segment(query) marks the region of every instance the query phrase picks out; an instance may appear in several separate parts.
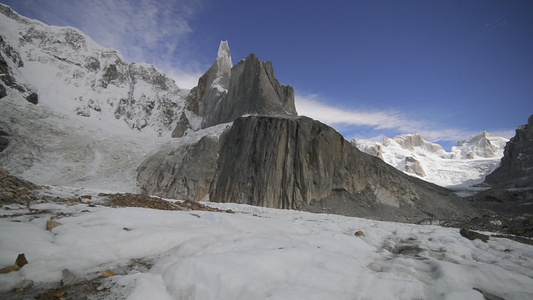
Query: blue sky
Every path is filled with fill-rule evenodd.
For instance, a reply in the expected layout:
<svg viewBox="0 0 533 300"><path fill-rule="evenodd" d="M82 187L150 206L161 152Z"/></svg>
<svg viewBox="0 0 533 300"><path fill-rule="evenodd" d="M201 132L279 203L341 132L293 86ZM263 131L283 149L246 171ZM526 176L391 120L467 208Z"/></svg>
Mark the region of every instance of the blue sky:
<svg viewBox="0 0 533 300"><path fill-rule="evenodd" d="M533 1L430 1L382 1L378 0L328 1L221 1L209 0L187 1L153 1L103 0L81 1L59 0L0 0L21 14L54 25L67 25L79 28L103 46L119 49L128 61L144 61L155 65L173 77L181 87L193 87L198 77L214 62L220 40L228 40L234 63L254 52L262 61L272 61L279 82L295 87L298 112L332 125L347 138L378 138L405 133L420 133L428 140L439 143L448 148L459 140L484 131L508 137L533 114Z"/></svg>

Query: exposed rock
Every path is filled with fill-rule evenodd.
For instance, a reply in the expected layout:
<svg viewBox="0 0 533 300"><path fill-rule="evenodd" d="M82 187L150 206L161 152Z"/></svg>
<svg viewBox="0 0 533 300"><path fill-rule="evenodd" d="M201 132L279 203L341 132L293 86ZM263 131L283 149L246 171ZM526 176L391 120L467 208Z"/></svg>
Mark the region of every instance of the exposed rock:
<svg viewBox="0 0 533 300"><path fill-rule="evenodd" d="M413 157L406 157L405 160L405 171L412 174L415 174L421 177L425 177L427 175L426 174L420 162Z"/></svg>
<svg viewBox="0 0 533 300"><path fill-rule="evenodd" d="M201 128L206 128L214 125L231 122L242 115L297 115L294 102L294 91L292 87L281 85L275 76L271 62L261 62L253 53L232 68L231 55L227 42L221 42L217 59L208 71L199 79L197 87L193 89L189 95L187 108L203 119Z"/></svg>
<svg viewBox="0 0 533 300"><path fill-rule="evenodd" d="M11 265L13 266L8 266L0 269L0 274L5 274L15 271L17 271L21 268L17 265Z"/></svg>
<svg viewBox="0 0 533 300"><path fill-rule="evenodd" d="M62 223L50 220L47 220L46 225L46 230L50 231L55 228L62 225Z"/></svg>
<svg viewBox="0 0 533 300"><path fill-rule="evenodd" d="M165 149L160 151L148 158L141 164L137 170L138 174L137 179L138 184L144 192L153 195L178 199L202 200L208 194L211 183L215 175L216 163L218 155L218 136L212 135L206 135L196 142L194 141L190 144L186 144L174 149Z"/></svg>
<svg viewBox="0 0 533 300"><path fill-rule="evenodd" d="M356 231L354 235L357 236L365 237L365 235L363 231Z"/></svg>
<svg viewBox="0 0 533 300"><path fill-rule="evenodd" d="M516 131L515 135L506 145L500 167L486 177L485 182L494 187L533 187L533 115L528 118L528 124L520 126Z"/></svg>
<svg viewBox="0 0 533 300"><path fill-rule="evenodd" d="M483 296L485 300L505 300L504 298L500 297L486 291L479 288L474 287L473 289L481 293Z"/></svg>
<svg viewBox="0 0 533 300"><path fill-rule="evenodd" d="M7 96L7 92L5 87L1 84L0 85L0 99L1 99L6 96Z"/></svg>
<svg viewBox="0 0 533 300"><path fill-rule="evenodd" d="M188 97L188 109L195 113L196 115L204 117L207 115L212 113L219 101L223 101L226 95L230 84L231 70L233 66L231 58L231 53L227 41L222 41L220 44L216 61L208 70L204 75L199 78L198 85L192 90ZM203 129L210 126L202 126Z"/></svg>
<svg viewBox="0 0 533 300"><path fill-rule="evenodd" d="M29 263L28 262L25 256L26 255L22 253L17 256L16 262L15 264L21 268L25 265Z"/></svg>
<svg viewBox="0 0 533 300"><path fill-rule="evenodd" d="M489 238L489 236L473 231L468 230L463 228L463 229L460 230L460 235L470 240L473 240L478 239L486 243L488 242Z"/></svg>
<svg viewBox="0 0 533 300"><path fill-rule="evenodd" d="M9 144L9 139L10 135L7 131L3 130L0 126L0 152L4 151L7 148Z"/></svg>
<svg viewBox="0 0 533 300"><path fill-rule="evenodd" d="M191 126L189 121L186 116L185 112L182 112L182 113L180 117L177 122L176 126L171 136L174 138L178 138L182 137Z"/></svg>
<svg viewBox="0 0 533 300"><path fill-rule="evenodd" d="M111 270L106 270L106 271L102 273L101 277L104 278L106 278L110 277L115 276L115 273Z"/></svg>
<svg viewBox="0 0 533 300"><path fill-rule="evenodd" d="M448 214L461 211L442 196L451 194L447 190L408 176L390 166L378 159L360 152L331 127L306 117L289 117L249 116L236 119L231 128L221 136L217 172L210 191L210 200L216 202L234 202L274 208L305 209L312 211L336 213L358 216L386 212L390 214L380 216L385 219L390 219L416 212L422 212L416 215L428 215L423 210L432 210L431 214ZM403 215L398 211L405 211Z"/></svg>
<svg viewBox="0 0 533 300"><path fill-rule="evenodd" d="M6 171L0 169L0 202L5 203L16 203L25 205L29 206L31 202L37 198L35 191L40 188L40 187L30 182L11 175Z"/></svg>
<svg viewBox="0 0 533 300"><path fill-rule="evenodd" d="M507 140L502 137L495 136L487 132L483 132L483 133L473 136L466 140L459 141L457 147L452 147L453 157L456 158L458 157L470 159L474 159L479 157L484 158L501 157L503 154L503 148Z"/></svg>
<svg viewBox="0 0 533 300"><path fill-rule="evenodd" d="M26 100L31 103L35 105L38 104L38 94L34 92L30 92L30 93L27 97L26 95Z"/></svg>

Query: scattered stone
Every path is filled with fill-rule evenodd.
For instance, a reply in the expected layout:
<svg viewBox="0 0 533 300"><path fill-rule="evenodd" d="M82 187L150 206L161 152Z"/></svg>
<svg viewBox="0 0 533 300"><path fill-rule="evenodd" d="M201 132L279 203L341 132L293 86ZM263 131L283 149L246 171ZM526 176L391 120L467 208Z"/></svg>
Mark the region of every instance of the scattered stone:
<svg viewBox="0 0 533 300"><path fill-rule="evenodd" d="M125 227L122 229L129 232L130 231L132 231L132 229L127 227Z"/></svg>
<svg viewBox="0 0 533 300"><path fill-rule="evenodd" d="M61 282L62 286L67 286L75 284L77 280L76 276L68 269L63 269L62 272L62 278Z"/></svg>
<svg viewBox="0 0 533 300"><path fill-rule="evenodd" d="M195 214L190 213L192 214L189 215L199 218L201 218L199 215Z"/></svg>
<svg viewBox="0 0 533 300"><path fill-rule="evenodd" d="M354 235L357 236L365 237L365 235L363 231L356 231Z"/></svg>
<svg viewBox="0 0 533 300"><path fill-rule="evenodd" d="M16 260L16 262L15 264L21 268L25 265L29 263L28 262L25 256L25 254L21 253L23 254L19 254Z"/></svg>
<svg viewBox="0 0 533 300"><path fill-rule="evenodd" d="M92 198L92 196L90 195L84 195L80 196L80 198L85 199L91 200Z"/></svg>
<svg viewBox="0 0 533 300"><path fill-rule="evenodd" d="M54 228L58 227L58 226L62 225L62 223L50 220L48 220L46 224L46 230L50 231Z"/></svg>
<svg viewBox="0 0 533 300"><path fill-rule="evenodd" d="M106 278L110 277L115 276L115 273L111 270L106 270L101 276L102 278Z"/></svg>
<svg viewBox="0 0 533 300"><path fill-rule="evenodd" d="M104 290L104 286L101 285L96 288L97 291L101 291Z"/></svg>
<svg viewBox="0 0 533 300"><path fill-rule="evenodd" d="M460 230L461 237L462 236L470 240L473 240L478 239L486 243L488 242L489 238L489 236L473 231L468 230L463 228L463 229Z"/></svg>

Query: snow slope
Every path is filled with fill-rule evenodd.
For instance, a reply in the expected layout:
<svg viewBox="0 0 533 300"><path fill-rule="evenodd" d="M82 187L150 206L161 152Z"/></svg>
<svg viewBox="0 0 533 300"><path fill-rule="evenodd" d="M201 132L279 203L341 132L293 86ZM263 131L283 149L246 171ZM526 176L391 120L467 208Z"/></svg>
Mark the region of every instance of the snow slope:
<svg viewBox="0 0 533 300"><path fill-rule="evenodd" d="M385 162L410 175L446 187L466 187L483 182L484 178L499 166L507 139L484 132L478 135L473 136L464 141L459 141L458 146L452 147L450 152L445 151L440 145L428 142L418 135L402 135L391 139L385 137L383 143L365 140L357 140L351 141L362 151L374 155L380 155ZM406 158L413 158L419 162L425 172L425 176L410 173L406 171ZM419 142L413 144L413 137Z"/></svg>
<svg viewBox="0 0 533 300"><path fill-rule="evenodd" d="M0 293L10 290L23 280L33 280L36 287L57 286L66 267L81 280L97 277L110 268L117 275L104 280L104 291L94 293L94 298L119 299L313 299L484 299L475 288L508 300L533 298L533 247L505 239L491 238L487 244L477 240L471 241L460 236L457 229L383 222L332 215L269 209L236 204L216 205L224 209L231 208L236 214L198 211L162 211L139 208L88 207L85 203L72 206L56 202L45 202L31 207L42 211L40 215L16 215L28 210L14 206L2 213L9 216L0 219L2 248L0 252L0 265L11 265L18 253L24 253L30 263L17 272L0 275ZM97 190L53 188L47 192L50 196L93 195L93 201L98 201ZM45 222L53 215L60 215L59 222L64 224L50 231L45 231ZM148 271L133 263L139 259L153 265ZM354 236L360 229L366 236Z"/></svg>

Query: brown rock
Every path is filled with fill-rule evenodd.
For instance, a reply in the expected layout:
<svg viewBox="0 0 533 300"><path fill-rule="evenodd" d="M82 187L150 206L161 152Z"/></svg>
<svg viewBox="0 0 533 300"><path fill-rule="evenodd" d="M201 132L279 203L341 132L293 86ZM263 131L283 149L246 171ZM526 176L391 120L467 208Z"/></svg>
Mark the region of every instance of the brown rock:
<svg viewBox="0 0 533 300"><path fill-rule="evenodd" d="M110 277L115 276L115 273L111 270L106 270L101 276L102 278L106 278Z"/></svg>
<svg viewBox="0 0 533 300"><path fill-rule="evenodd" d="M50 231L54 228L58 227L58 226L62 225L62 223L53 221L52 220L48 220L46 224L46 230Z"/></svg>
<svg viewBox="0 0 533 300"><path fill-rule="evenodd" d="M28 264L28 262L25 256L25 254L21 253L23 254L19 254L16 260L16 265L20 267L21 269L24 265Z"/></svg>
<svg viewBox="0 0 533 300"><path fill-rule="evenodd" d="M365 237L365 235L363 231L358 231L353 235L358 236Z"/></svg>
<svg viewBox="0 0 533 300"><path fill-rule="evenodd" d="M90 199L88 200L92 199L92 196L90 195L83 195L81 196L79 197L81 198L86 199Z"/></svg>
<svg viewBox="0 0 533 300"><path fill-rule="evenodd" d="M15 271L17 271L21 268L17 265L13 265L11 266L5 267L1 269L0 270L0 274L5 274Z"/></svg>

